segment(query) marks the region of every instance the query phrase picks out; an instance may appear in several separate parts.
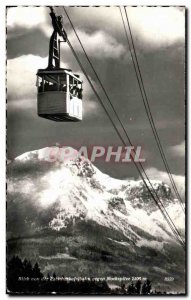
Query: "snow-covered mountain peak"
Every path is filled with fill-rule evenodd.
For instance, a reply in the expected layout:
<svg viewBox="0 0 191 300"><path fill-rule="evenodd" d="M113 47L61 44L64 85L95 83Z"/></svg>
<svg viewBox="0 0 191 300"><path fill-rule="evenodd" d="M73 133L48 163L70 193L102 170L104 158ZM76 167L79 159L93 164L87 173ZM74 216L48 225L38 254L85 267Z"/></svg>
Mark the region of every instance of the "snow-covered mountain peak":
<svg viewBox="0 0 191 300"><path fill-rule="evenodd" d="M39 162L39 164L42 162L52 163L52 164L57 166L62 165L75 169L76 167L78 170L78 175L81 176L90 177L94 174L96 173L97 168L93 166L93 165L89 160L78 153L78 151L70 147L64 147L54 146L52 147L47 147L40 149L27 152L15 158L14 162L27 163L34 163Z"/></svg>
<svg viewBox="0 0 191 300"><path fill-rule="evenodd" d="M36 150L29 151L24 153L20 155L15 158L15 161L19 161L22 162L39 160L40 161L55 162L59 161L62 162L62 150L69 151L73 148L69 147L65 147L54 146L50 147L47 147Z"/></svg>
<svg viewBox="0 0 191 300"><path fill-rule="evenodd" d="M139 220L145 217L145 213L148 217L159 213L157 207L146 188L142 180L120 180L112 178L99 170L87 159L79 155L76 150L76 157L70 157L64 161L60 160L62 148L55 146L27 152L17 157L14 164L8 166L10 169L15 170L16 182L15 177L10 179L8 189L10 193L20 193L21 198L28 197L33 200L32 205L34 204L40 210L46 210L53 206L57 214L50 220L49 225L56 230L66 227L69 222L73 219L91 219L105 226L113 226L125 232L127 230L130 216L134 219L133 223L136 223L137 215L140 215ZM176 203L172 198L170 188L164 183L158 180L150 181L156 192L163 202L166 207L169 208ZM17 169L24 169L21 176ZM22 165L23 163L27 165L26 172ZM71 148L64 148L64 151L71 151ZM158 226L156 222L154 227Z"/></svg>
<svg viewBox="0 0 191 300"><path fill-rule="evenodd" d="M60 148L55 146L50 156L50 148L45 148L24 153L8 164L7 169L8 173L7 206L7 225L8 237L23 239L29 236L29 249L31 249L30 236L34 242L35 236L40 237L40 244L44 251L43 240L53 239L55 243L60 243L58 248L63 250L63 244L67 245L72 256L77 257L79 251L80 259L87 258L87 266L97 254L96 249L110 253L111 263L111 272L113 268L113 259L117 258L117 264L121 262L123 266L133 268L133 275L137 272L136 266L138 257L145 268L147 259L154 269L160 257L160 263L172 273L172 268L165 263L173 255L179 255L179 260L182 260L181 248L152 198L149 194L142 180L120 180L103 173L88 160L78 155L62 162L55 154L59 154ZM171 191L167 184L159 180L151 180L152 185L178 229L184 240L184 216L178 202L172 196ZM121 260L126 255L126 262ZM149 274L150 270L145 271Z"/></svg>

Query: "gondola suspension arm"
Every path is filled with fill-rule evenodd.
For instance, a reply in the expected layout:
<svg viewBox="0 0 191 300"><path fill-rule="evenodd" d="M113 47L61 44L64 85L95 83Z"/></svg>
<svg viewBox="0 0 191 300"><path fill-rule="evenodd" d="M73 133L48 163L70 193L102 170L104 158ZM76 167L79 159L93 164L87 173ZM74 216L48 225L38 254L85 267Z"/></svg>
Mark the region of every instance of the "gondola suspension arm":
<svg viewBox="0 0 191 300"><path fill-rule="evenodd" d="M57 37L58 35L63 38L63 42L66 42L67 40L67 36L66 32L63 27L63 20L62 16L56 16L54 11L53 7L49 7L51 12L50 11L50 15L52 20L53 32L50 39L49 50L49 54L48 69L59 68L60 68L60 52L59 45Z"/></svg>

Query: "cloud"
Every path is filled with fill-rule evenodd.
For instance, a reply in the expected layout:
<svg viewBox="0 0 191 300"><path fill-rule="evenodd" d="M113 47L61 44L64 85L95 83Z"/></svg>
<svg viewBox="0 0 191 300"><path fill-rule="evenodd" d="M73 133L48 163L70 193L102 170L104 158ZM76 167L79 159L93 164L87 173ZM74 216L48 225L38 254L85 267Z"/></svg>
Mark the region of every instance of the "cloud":
<svg viewBox="0 0 191 300"><path fill-rule="evenodd" d="M81 39L86 49L90 56L102 59L109 58L118 59L128 53L125 35L119 10L117 7L100 7L102 8L88 7L84 8L80 7L70 8L68 10L74 23ZM184 41L185 31L185 10L177 7L127 7L127 11L131 26L137 51L141 48L148 51L152 49L171 45L179 41ZM36 28L42 32L48 39L52 32L51 20L49 16L49 11L47 7L21 7L12 7L7 10L7 20L8 38L20 37L30 31ZM67 30L70 39L75 48L76 46L78 51L82 51L74 35L73 31ZM60 12L57 8L57 14L64 14L60 7ZM64 18L64 23L67 29L67 18Z"/></svg>
<svg viewBox="0 0 191 300"><path fill-rule="evenodd" d="M21 99L34 97L36 94L36 77L37 69L44 68L46 68L48 63L48 58L43 58L39 56L29 55L24 55L17 58L11 59L7 61L7 87L8 97L21 100Z"/></svg>
<svg viewBox="0 0 191 300"><path fill-rule="evenodd" d="M175 43L180 40L184 40L185 32L185 9L178 7L158 7L160 6L152 7L143 6L131 7L129 6L126 8L135 42L135 44L142 48L149 50L149 48L157 48ZM98 30L102 28L111 35L116 37L119 42L122 38L125 42L125 35L122 21L119 9L118 7L87 7L83 8L67 8L69 14L76 25L76 27L94 30ZM125 13L122 7L122 11L125 19Z"/></svg>
<svg viewBox="0 0 191 300"><path fill-rule="evenodd" d="M173 191L173 189L172 187L167 173L151 167L152 168L148 168L150 169L145 170L147 174L151 181L152 180L160 180L169 185L170 186L172 191ZM185 177L181 175L178 175L172 174L172 176L176 185L178 191L182 199L186 198L185 197Z"/></svg>
<svg viewBox="0 0 191 300"><path fill-rule="evenodd" d="M7 18L7 24L9 37L14 37L14 34L18 36L30 29L38 27L38 29L41 29L48 38L52 32L51 18L48 19L48 12L47 8L41 7L16 7L8 9ZM107 33L99 29L99 30L94 32L90 34L84 31L80 30L79 35L82 40L85 47L90 55L99 58L117 58L126 52L125 47L121 44L113 37ZM75 35L72 30L72 34L69 35L70 40L74 41L74 46L78 47L81 52L82 50L80 46L79 48L79 44L76 40Z"/></svg>
<svg viewBox="0 0 191 300"><path fill-rule="evenodd" d="M135 33L136 37L139 41L143 40L151 45L155 47L159 47L165 45L170 45L177 42L177 41L184 40L185 34L185 10L177 7L128 7L127 10L128 17L132 28L133 33Z"/></svg>
<svg viewBox="0 0 191 300"><path fill-rule="evenodd" d="M7 108L8 112L11 110L27 110L32 109L34 112L34 108L36 111L37 103L37 99L32 98L28 98L26 99L16 99L13 101L7 103Z"/></svg>
<svg viewBox="0 0 191 300"><path fill-rule="evenodd" d="M87 53L91 56L102 59L109 58L120 59L120 57L126 53L126 48L115 39L114 37L103 31L96 31L90 34L84 31L80 30L78 30L78 34ZM81 47L75 37L74 33L72 31L72 33L69 37L75 49L79 49L79 51L83 51Z"/></svg>
<svg viewBox="0 0 191 300"><path fill-rule="evenodd" d="M49 38L52 32L51 18L48 19L48 12L47 8L41 7L15 7L8 9L7 15L7 22L8 34L9 38L13 38L16 36L20 36L25 33L26 35L26 31L36 28L40 29ZM96 31L90 34L84 31L80 30L79 35L83 42L84 46L87 50L90 55L97 58L117 58L124 54L126 51L125 47L121 44L112 36L105 32L101 30ZM70 40L73 41L73 46L76 47L81 51L83 50L79 46L79 44L75 37L75 35L72 30L72 32L69 36Z"/></svg>
<svg viewBox="0 0 191 300"><path fill-rule="evenodd" d="M179 144L174 146L169 147L169 152L174 156L179 157L183 157L184 159L185 155L185 141L181 141L183 142Z"/></svg>
<svg viewBox="0 0 191 300"><path fill-rule="evenodd" d="M47 12L45 7L30 7L32 6L27 7L23 7L17 6L19 7L14 7L8 8L7 13L7 24L8 28L12 28L16 26L21 27L30 28L38 26L45 23L46 21L46 16Z"/></svg>
<svg viewBox="0 0 191 300"><path fill-rule="evenodd" d="M19 36L23 34L32 29L37 28L43 31L44 34L49 38L52 32L52 26L51 21L50 19L48 23L48 11L46 7L30 7L32 6L26 7L21 7L17 6L19 7L14 7L8 8L7 13L7 27L8 37L11 38L15 38L15 36Z"/></svg>

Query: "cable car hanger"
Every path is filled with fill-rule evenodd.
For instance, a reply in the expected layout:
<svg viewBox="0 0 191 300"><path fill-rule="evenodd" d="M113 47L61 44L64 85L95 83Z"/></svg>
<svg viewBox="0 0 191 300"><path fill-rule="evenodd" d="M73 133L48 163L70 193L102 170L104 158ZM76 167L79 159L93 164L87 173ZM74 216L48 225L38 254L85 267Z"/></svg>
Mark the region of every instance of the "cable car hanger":
<svg viewBox="0 0 191 300"><path fill-rule="evenodd" d="M60 42L67 42L67 36L66 32L63 27L63 20L62 16L56 16L52 7L49 7L51 12L50 13L53 28L53 32L50 38L49 47L48 67L45 69L39 69L37 72L37 107L38 115L43 118L55 121L68 122L82 121L82 81L78 74L73 74L72 69L60 68ZM58 40L58 36L62 37L62 41Z"/></svg>

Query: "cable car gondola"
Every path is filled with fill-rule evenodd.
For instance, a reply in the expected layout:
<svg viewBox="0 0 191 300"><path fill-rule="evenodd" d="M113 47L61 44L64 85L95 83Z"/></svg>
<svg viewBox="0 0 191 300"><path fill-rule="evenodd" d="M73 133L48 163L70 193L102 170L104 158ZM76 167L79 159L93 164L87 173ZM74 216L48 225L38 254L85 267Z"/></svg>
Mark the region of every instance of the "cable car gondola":
<svg viewBox="0 0 191 300"><path fill-rule="evenodd" d="M63 68L60 68L60 41L58 46L57 35L61 36L64 42L68 41L66 33L63 28L62 17L60 16L55 16L53 9L52 9L50 14L54 30L52 34L50 39L49 50L49 61L47 69L39 69L37 72L37 105L38 115L43 118L49 119L55 121L60 121L64 122L71 121L82 121L82 81L78 75L72 73L72 70Z"/></svg>

